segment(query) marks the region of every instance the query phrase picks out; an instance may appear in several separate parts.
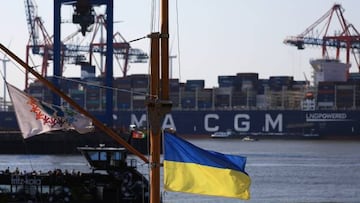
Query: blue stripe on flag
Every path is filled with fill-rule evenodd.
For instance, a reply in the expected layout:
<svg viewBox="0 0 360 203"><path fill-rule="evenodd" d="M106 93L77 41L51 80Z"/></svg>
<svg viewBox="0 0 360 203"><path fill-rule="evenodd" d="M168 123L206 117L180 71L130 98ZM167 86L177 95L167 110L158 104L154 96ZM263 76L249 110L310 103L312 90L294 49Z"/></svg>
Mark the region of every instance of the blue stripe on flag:
<svg viewBox="0 0 360 203"><path fill-rule="evenodd" d="M245 172L246 157L235 155L223 154L218 152L206 150L200 148L174 135L169 133L165 133L165 137L164 139L165 145L165 150L164 159L170 161L180 162L193 163L220 168L224 168L236 170L240 171Z"/></svg>

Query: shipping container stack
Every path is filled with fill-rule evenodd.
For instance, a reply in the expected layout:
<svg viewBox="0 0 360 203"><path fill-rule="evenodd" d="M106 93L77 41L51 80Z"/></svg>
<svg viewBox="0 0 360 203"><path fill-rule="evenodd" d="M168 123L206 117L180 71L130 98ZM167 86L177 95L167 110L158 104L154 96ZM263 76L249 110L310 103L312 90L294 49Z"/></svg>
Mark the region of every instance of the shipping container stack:
<svg viewBox="0 0 360 203"><path fill-rule="evenodd" d="M82 107L85 107L85 101L84 97L85 99L84 89L82 85L79 85L79 88L73 88L69 89L68 96L79 105Z"/></svg>
<svg viewBox="0 0 360 203"><path fill-rule="evenodd" d="M234 86L236 76L232 75L221 75L223 76L218 76L218 83L219 87L218 88L214 88L213 91L214 96L213 97L215 101L214 102L214 107L218 109L229 108L232 106L232 90Z"/></svg>
<svg viewBox="0 0 360 203"><path fill-rule="evenodd" d="M354 89L355 93L355 96L354 101L355 99L354 104L355 102L355 108L358 109L360 108L360 81L358 81L355 85L355 91Z"/></svg>
<svg viewBox="0 0 360 203"><path fill-rule="evenodd" d="M49 88L45 87L42 82L41 82L37 80L32 83L29 84L29 88L25 91L35 98L44 102L51 103L52 103L53 99L53 92L51 92ZM59 84L61 91L62 91L67 94L68 94L69 87L68 82L63 80L59 80ZM50 81L52 81L55 79L52 77L47 77L46 79Z"/></svg>
<svg viewBox="0 0 360 203"><path fill-rule="evenodd" d="M292 104L295 110L296 109L302 109L303 105L302 104L304 100L306 100L307 91L310 91L310 85L309 81L294 81L292 87L292 88L294 92L294 99ZM310 107L309 109L315 110L315 101L313 98L312 101L308 104L313 104L313 107L309 106Z"/></svg>
<svg viewBox="0 0 360 203"><path fill-rule="evenodd" d="M269 79L269 86L272 91L283 91L284 87L286 88L284 89L291 89L294 80L292 76L271 76Z"/></svg>
<svg viewBox="0 0 360 203"><path fill-rule="evenodd" d="M203 90L205 85L205 81L203 80L187 80L183 87L182 86L180 90L181 92L181 107L184 109L194 109L198 108L198 92Z"/></svg>
<svg viewBox="0 0 360 203"><path fill-rule="evenodd" d="M85 85L84 83L74 82L77 81L82 81L81 78L77 78L73 77L75 78L69 78L69 80L60 80L61 86L61 90L65 93L71 98L78 104L82 107L84 107L85 103L85 92L84 94L85 89ZM68 106L70 105L66 104L64 105Z"/></svg>
<svg viewBox="0 0 360 203"><path fill-rule="evenodd" d="M304 98L305 91L307 83L304 81L295 81L292 76L271 76L268 81L268 90L266 93L266 99L268 100L269 108L286 109L300 109L302 101Z"/></svg>
<svg viewBox="0 0 360 203"><path fill-rule="evenodd" d="M247 108L256 107L256 100L258 81L258 73L238 73L234 79L234 83L232 95L232 107L235 108Z"/></svg>
<svg viewBox="0 0 360 203"><path fill-rule="evenodd" d="M285 99L287 105L286 108L289 109L301 109L301 104L304 99L304 94L305 94L304 90L303 90L291 89L293 90L289 90L286 92Z"/></svg>
<svg viewBox="0 0 360 203"><path fill-rule="evenodd" d="M360 95L359 86L359 82L354 81L344 82L331 82L319 82L317 90L317 105L319 109L351 109L358 108L360 103L360 98L358 98Z"/></svg>
<svg viewBox="0 0 360 203"><path fill-rule="evenodd" d="M196 105L195 104L195 91L186 91L186 90L183 86L180 91L181 91L181 108L184 109L195 109Z"/></svg>
<svg viewBox="0 0 360 203"><path fill-rule="evenodd" d="M335 105L335 82L319 82L318 84L317 93L317 97L316 99L318 108L323 110L324 109L333 109Z"/></svg>
<svg viewBox="0 0 360 203"><path fill-rule="evenodd" d="M116 78L113 83L114 88L116 88L116 90L114 94L115 102L114 101L115 106L115 110L127 110L131 109L132 104L131 103L131 96L132 98L131 89L131 79L129 76L127 77Z"/></svg>
<svg viewBox="0 0 360 203"><path fill-rule="evenodd" d="M215 88L213 89L214 93L215 104L215 108L220 109L230 109L232 106L232 91L233 87L218 87L220 88Z"/></svg>
<svg viewBox="0 0 360 203"><path fill-rule="evenodd" d="M100 88L105 84L103 84L103 80L100 79L102 78L88 78L84 81L86 84L84 93L85 95L85 108L89 110L96 111L97 111L103 110L103 106L102 102L106 99L103 99L102 94L102 90L104 89Z"/></svg>
<svg viewBox="0 0 360 203"><path fill-rule="evenodd" d="M213 89L208 88L204 88L197 91L197 108L200 109L211 109L212 107L212 101Z"/></svg>
<svg viewBox="0 0 360 203"><path fill-rule="evenodd" d="M35 98L39 100L43 100L45 99L44 97L44 93L45 89L43 85L40 81L34 81L32 84L31 82L27 91L27 93L34 97Z"/></svg>
<svg viewBox="0 0 360 203"><path fill-rule="evenodd" d="M172 108L175 109L179 109L180 107L180 85L179 79L170 79L169 81L169 85L170 99L172 103Z"/></svg>
<svg viewBox="0 0 360 203"><path fill-rule="evenodd" d="M355 90L354 97L355 97L354 100L354 104L356 109L359 109L360 107L360 80L358 81L354 84L354 92Z"/></svg>
<svg viewBox="0 0 360 203"><path fill-rule="evenodd" d="M95 67L86 62L80 62L81 69L80 78L72 78L72 81L61 80L62 82L67 84L68 88L65 88L69 91L63 91L66 93L76 102L83 107L89 110L94 110L101 111L103 105L102 103L104 99L102 100L99 86L103 86L103 78L97 78L95 72ZM82 83L73 82L73 80L78 81L82 81Z"/></svg>
<svg viewBox="0 0 360 203"><path fill-rule="evenodd" d="M350 73L349 76L349 82L351 82L354 86L354 105L356 109L360 108L360 73Z"/></svg>
<svg viewBox="0 0 360 203"><path fill-rule="evenodd" d="M339 109L354 108L354 86L355 85L342 82L338 82L335 86L335 108Z"/></svg>
<svg viewBox="0 0 360 203"><path fill-rule="evenodd" d="M142 109L146 108L146 102L147 96L149 92L149 75L145 74L138 74L134 75L131 75L132 93L131 99L132 101L132 108L135 109Z"/></svg>
<svg viewBox="0 0 360 203"><path fill-rule="evenodd" d="M173 109L195 110L220 109L242 109L255 108L260 109L283 108L300 108L303 97L306 81L294 81L293 77L285 76L275 76L268 79L259 79L258 73L239 73L235 75L228 75L218 76L218 87L210 88L205 88L205 80L187 80L184 84L177 79L170 79L169 83L170 97L173 105ZM145 74L136 74L125 77L115 78L113 82L114 106L114 110L142 110L146 109L146 102L149 92L149 75ZM101 111L105 110L105 103L106 89L100 86L104 86L103 78L88 77L86 78L71 78L71 80L64 80L61 84L62 90L72 98L80 105L89 110L96 111ZM319 88L319 93L316 98L322 108L327 108L334 104L335 100L334 96L334 85L329 89L328 83L320 83ZM357 107L360 103L360 88L353 90L349 90L349 87L341 86L337 88L340 97L336 99L340 107L349 107L351 103L347 101L351 94L355 95ZM48 102L52 102L52 93L39 82L35 82L30 85L29 92L35 97ZM73 80L81 80L81 83L71 81Z"/></svg>
<svg viewBox="0 0 360 203"><path fill-rule="evenodd" d="M260 109L266 109L270 106L269 101L267 98L267 92L269 92L269 80L267 79L259 79L258 82L257 90L256 103L256 107Z"/></svg>
<svg viewBox="0 0 360 203"><path fill-rule="evenodd" d="M234 81L236 76L230 75L224 75L222 76L218 76L218 82L219 88L228 87L233 87L234 85Z"/></svg>

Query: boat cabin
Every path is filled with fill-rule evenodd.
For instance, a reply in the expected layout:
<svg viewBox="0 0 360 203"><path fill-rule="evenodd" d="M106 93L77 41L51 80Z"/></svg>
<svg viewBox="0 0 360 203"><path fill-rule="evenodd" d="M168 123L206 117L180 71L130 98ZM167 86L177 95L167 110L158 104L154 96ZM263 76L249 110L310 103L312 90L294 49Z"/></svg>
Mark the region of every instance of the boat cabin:
<svg viewBox="0 0 360 203"><path fill-rule="evenodd" d="M109 147L100 146L98 147L79 147L77 148L82 154L85 157L93 171L96 170L119 170L124 169L127 167L131 167L135 168L136 166L136 160L127 160L127 151L125 148L121 148ZM127 163L130 162L129 164Z"/></svg>

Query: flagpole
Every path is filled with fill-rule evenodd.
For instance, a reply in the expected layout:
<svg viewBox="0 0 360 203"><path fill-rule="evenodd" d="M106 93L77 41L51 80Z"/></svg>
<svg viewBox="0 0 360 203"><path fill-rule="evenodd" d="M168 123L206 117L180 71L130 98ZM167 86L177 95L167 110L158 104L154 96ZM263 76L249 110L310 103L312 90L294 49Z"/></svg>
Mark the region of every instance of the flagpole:
<svg viewBox="0 0 360 203"><path fill-rule="evenodd" d="M149 163L149 160L141 153L129 144L117 134L112 130L101 122L94 116L81 107L80 105L75 102L68 96L60 90L38 73L31 67L27 64L11 51L2 44L0 42L0 49L2 50L19 64L32 74L40 81L52 91L59 95L62 98L67 102L74 108L82 114L86 116L91 119L93 124L111 137L116 141L141 159L146 163Z"/></svg>

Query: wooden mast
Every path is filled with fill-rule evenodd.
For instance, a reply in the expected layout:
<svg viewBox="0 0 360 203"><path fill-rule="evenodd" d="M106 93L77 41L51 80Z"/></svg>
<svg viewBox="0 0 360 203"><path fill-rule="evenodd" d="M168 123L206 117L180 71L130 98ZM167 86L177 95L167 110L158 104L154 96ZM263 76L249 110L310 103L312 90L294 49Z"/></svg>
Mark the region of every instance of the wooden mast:
<svg viewBox="0 0 360 203"><path fill-rule="evenodd" d="M150 126L150 203L156 203L160 202L160 151L161 143L160 145L161 128L160 123L162 119L161 107L159 107L159 85L160 77L159 60L159 41L160 33L153 33L150 35L151 41L151 63L150 86L150 95L148 103L148 111Z"/></svg>
<svg viewBox="0 0 360 203"><path fill-rule="evenodd" d="M168 41L169 37L168 30L168 0L161 0L161 6L160 10L161 20L161 33L153 33L150 35L151 41L151 57L150 96L148 103L148 110L150 125L150 197L150 203L159 203L161 199L160 190L160 169L161 165L160 161L161 147L162 149L161 140L161 124L165 115L170 112L172 104L169 100L169 53ZM159 64L159 53L161 53L161 59L160 57L161 64ZM161 50L159 50L159 38L161 45ZM159 65L161 65L161 73L159 69ZM161 74L161 80L159 79Z"/></svg>

